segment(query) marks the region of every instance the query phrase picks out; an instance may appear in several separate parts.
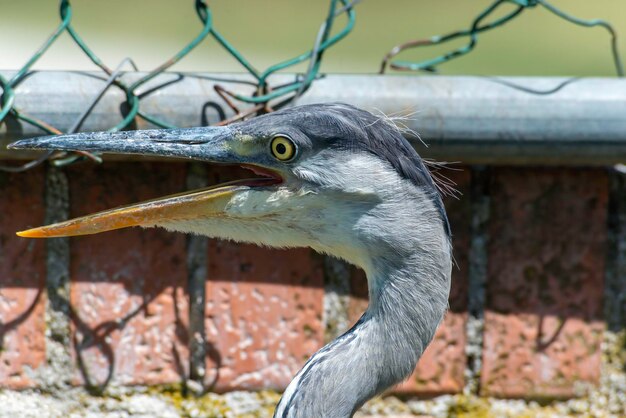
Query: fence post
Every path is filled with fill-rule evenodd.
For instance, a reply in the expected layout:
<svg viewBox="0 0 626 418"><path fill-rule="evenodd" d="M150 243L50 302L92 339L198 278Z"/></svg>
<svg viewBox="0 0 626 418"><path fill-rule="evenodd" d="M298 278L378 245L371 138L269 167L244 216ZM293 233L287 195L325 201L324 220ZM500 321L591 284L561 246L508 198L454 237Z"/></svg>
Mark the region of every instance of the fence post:
<svg viewBox="0 0 626 418"><path fill-rule="evenodd" d="M186 386L198 395L204 391L204 380L206 373L205 359L206 355L206 334L204 321L205 317L207 268L208 238L196 235L187 235L187 242L188 290L189 296L189 380ZM193 163L188 165L186 184L188 191L208 186L208 173L206 167L200 163Z"/></svg>
<svg viewBox="0 0 626 418"><path fill-rule="evenodd" d="M71 343L70 328L70 283L69 279L70 247L69 238L55 238L46 241L47 256L46 261L47 272L46 277L47 300L46 309L46 364L39 377L45 387L65 388L71 384L73 363L70 352ZM67 176L61 169L48 165L46 175L45 206L46 204L45 224L60 222L69 219L69 189Z"/></svg>
<svg viewBox="0 0 626 418"><path fill-rule="evenodd" d="M488 223L490 215L490 201L489 190L490 170L483 166L473 166L472 171L471 198L471 236L469 254L468 318L466 327L467 339L466 347L467 365L465 376L466 380L464 392L468 394L478 395L480 390L480 374L482 366L485 294L485 289L487 277L488 243Z"/></svg>

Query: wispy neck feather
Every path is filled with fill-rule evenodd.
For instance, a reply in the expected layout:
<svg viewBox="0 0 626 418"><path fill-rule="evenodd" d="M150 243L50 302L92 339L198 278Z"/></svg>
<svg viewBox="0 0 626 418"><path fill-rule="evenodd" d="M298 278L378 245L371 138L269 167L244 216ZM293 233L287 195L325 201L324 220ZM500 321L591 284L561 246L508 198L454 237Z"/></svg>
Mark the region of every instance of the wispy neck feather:
<svg viewBox="0 0 626 418"><path fill-rule="evenodd" d="M430 341L446 310L449 292L451 264L448 238L442 234L441 244L431 246L431 251L419 249L399 262L382 255L372 259L371 270L367 271L370 291L370 305L359 321L347 332L317 352L306 364L287 388L275 412L275 418L310 418L315 417L348 418L369 399L408 377L414 369L419 358ZM412 235L416 231L406 231Z"/></svg>

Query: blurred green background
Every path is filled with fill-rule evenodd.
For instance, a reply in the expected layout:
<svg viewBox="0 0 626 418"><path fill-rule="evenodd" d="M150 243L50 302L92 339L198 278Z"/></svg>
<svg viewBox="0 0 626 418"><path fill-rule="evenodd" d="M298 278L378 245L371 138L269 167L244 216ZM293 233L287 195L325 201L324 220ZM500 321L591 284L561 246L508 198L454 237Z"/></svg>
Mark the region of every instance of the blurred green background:
<svg viewBox="0 0 626 418"><path fill-rule="evenodd" d="M441 66L443 74L612 76L615 72L609 47L610 37L604 29L579 27L562 20L542 8L529 9L505 26L480 36L476 50L469 55ZM125 57L131 56L142 70L150 70L167 59L200 31L201 25L195 13L193 0L73 0L74 15L73 24L89 46L112 68ZM353 33L325 54L322 72L377 72L383 55L394 45L411 39L426 37L468 27L472 19L492 1L481 0L365 0L356 6L357 22ZM304 51L313 45L320 24L327 13L328 0L208 0L213 11L215 27L259 69ZM58 2L53 0L0 0L0 69L20 68L59 23ZM626 0L552 0L554 5L580 18L603 18L609 20L620 34L626 32ZM184 71L242 71L241 66L210 38L172 69ZM35 69L96 69L65 33L36 65ZM403 59L428 58L462 43L457 41L444 48L433 47L402 55ZM620 52L626 56L626 39L620 39ZM337 23L345 23L343 16ZM511 10L511 5L501 11Z"/></svg>

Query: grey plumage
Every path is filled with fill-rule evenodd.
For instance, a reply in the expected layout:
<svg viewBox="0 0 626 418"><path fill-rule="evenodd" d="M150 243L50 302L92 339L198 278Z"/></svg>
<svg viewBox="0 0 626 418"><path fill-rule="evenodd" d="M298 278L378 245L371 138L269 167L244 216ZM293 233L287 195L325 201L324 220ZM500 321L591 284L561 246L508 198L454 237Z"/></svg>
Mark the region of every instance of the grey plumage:
<svg viewBox="0 0 626 418"><path fill-rule="evenodd" d="M402 205L409 211L394 210L400 217L388 223L388 209L378 212L373 208L364 209L363 213L376 213L377 225L392 233L393 242L388 242L389 234L373 243L370 255L377 254L379 265L373 268L361 265L367 270L370 287L370 308L350 330L315 354L304 367L296 379L297 384L292 393L287 392L274 415L278 418L317 417L334 417L341 418L351 416L368 399L410 375L426 345L430 342L447 306L450 271L449 225L441 198L428 170L415 150L388 120L349 105L336 103L307 105L280 111L232 126L234 130L253 137L286 134L298 144L306 158L321 152L340 160L337 155L353 156L368 154L383 161L393 168L400 179L408 180L416 189L411 194L400 181L394 186L404 191L398 194L404 197L393 206ZM424 225L416 225L431 205L436 209L443 231L439 234L428 229L440 242L429 246L419 232L425 230ZM362 344L361 349L371 368L361 375L355 372L353 346L358 343ZM309 396L325 385L335 390L318 393L318 397ZM404 258L404 266L395 266L391 259ZM425 245L429 248L416 257L410 253L418 251ZM388 246L393 248L391 255L380 249ZM366 342L358 332L371 334ZM408 330L411 335L404 341L399 341ZM341 384L330 384L339 377ZM377 287L385 287L385 290L371 291ZM374 330L380 331L379 336L372 336ZM375 368L382 368L377 377ZM332 171L333 166L326 164L327 169ZM405 244L416 241L414 247ZM331 252L318 246L320 251ZM427 224L436 220L428 218ZM388 289L395 284L398 289ZM380 346L373 345L378 340Z"/></svg>
<svg viewBox="0 0 626 418"><path fill-rule="evenodd" d="M257 179L135 205L131 209L113 210L60 224L24 232L24 236L57 236L98 232L106 229L117 217L132 213L121 226L160 226L168 229L275 247L309 247L344 259L364 269L368 281L370 304L360 320L347 332L317 352L305 365L286 389L275 413L276 418L349 418L367 400L409 376L440 323L447 308L452 263L449 225L441 199L428 170L416 152L390 121L345 104L319 104L289 108L226 127L67 135L20 141L13 147L132 153L175 156L217 163L241 164L270 177L261 182ZM289 138L297 148L296 157L281 161L271 151L271 142L277 135ZM151 208L160 205L167 209L151 212Z"/></svg>
<svg viewBox="0 0 626 418"><path fill-rule="evenodd" d="M300 146L313 152L317 149L331 147L356 153L368 152L389 163L402 178L409 179L417 186L425 190L439 211L445 226L447 234L450 235L450 228L443 203L429 171L416 151L402 135L400 131L385 118L344 103L326 103L305 105L289 108L255 118L232 126L236 130L254 136L270 136L276 133L287 134Z"/></svg>

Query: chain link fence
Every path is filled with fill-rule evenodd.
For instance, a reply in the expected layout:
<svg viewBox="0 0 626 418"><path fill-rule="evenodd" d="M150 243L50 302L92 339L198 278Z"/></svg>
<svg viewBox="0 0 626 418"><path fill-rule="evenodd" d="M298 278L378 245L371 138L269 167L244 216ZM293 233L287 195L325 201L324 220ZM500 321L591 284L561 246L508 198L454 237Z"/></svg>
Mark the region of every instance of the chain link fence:
<svg viewBox="0 0 626 418"><path fill-rule="evenodd" d="M223 118L218 124L227 124L251 116L273 111L291 103L304 93L320 76L320 68L325 51L345 38L354 28L356 17L354 8L360 0L330 0L326 17L320 25L313 46L300 54L260 70L214 27L214 17L208 4L203 0L195 0L193 4L198 20L198 34L172 57L132 82L125 81L121 78L128 69L138 71L131 58L126 58L115 67L108 66L88 45L72 25L73 11L70 0L60 0L59 7L60 24L35 53L10 77L0 76L0 86L2 93L0 100L0 124L11 118L34 126L49 134L61 134L61 130L46 121L35 117L15 106L16 90L21 83L33 74L33 67L63 33L67 33L78 47L101 72L102 87L66 133L77 132L110 87L120 89L125 96L121 120L108 130L115 131L131 128L137 117L153 125L163 128L176 128L172 122L148 113L141 107L142 99L160 89L145 85L184 58L201 43L213 39L237 61L248 75L248 79L223 80L212 86L225 105L233 111L233 116ZM381 74L388 70L437 72L440 65L469 53L477 46L479 34L501 27L528 10L541 7L573 24L589 27L601 27L607 30L611 37L611 50L617 75L624 76L624 70L618 49L616 31L609 23L601 19L585 20L569 15L544 0L496 0L474 18L468 28L429 38L408 41L393 48L383 57L380 70ZM24 171L39 165L48 160L55 166L63 166L85 158L100 162L100 156L84 152L71 153L50 151L27 163L16 166L0 165L0 171L15 172ZM417 62L396 60L396 56L410 49L447 43L458 39L469 39L467 44L437 57ZM280 84L272 84L269 79L277 73L306 63L306 72L293 75L291 80L286 82L281 78ZM241 85L247 89L248 93L241 94Z"/></svg>
<svg viewBox="0 0 626 418"><path fill-rule="evenodd" d="M283 107L304 93L319 76L319 71L324 52L347 36L355 25L354 1L342 0L330 0L327 17L321 24L312 48L296 56L259 70L232 44L214 27L211 9L204 0L195 0L194 5L198 18L199 34L169 59L131 84L121 82L120 76L125 68L137 69L131 58L126 58L114 69L105 63L88 45L72 25L73 12L70 0L61 0L59 8L60 23L47 40L9 80L0 74L0 86L3 91L0 110L0 123L8 117L33 125L50 134L61 134L60 130L45 121L35 118L15 107L16 89L20 83L32 74L31 68L65 31L95 66L102 70L104 83L102 88L67 133L76 132L108 89L114 85L125 93L126 101L122 120L108 130L116 131L128 128L137 116L160 128L174 128L174 124L143 112L141 108L142 87L185 57L197 46L208 38L212 38L230 54L251 77L252 81L233 80L229 82L249 85L250 94L235 93L227 85L215 84L215 90L228 106L235 112L234 116L219 123L227 124L252 115L264 113ZM83 158L100 161L98 156L83 152L70 154L51 151L21 166L0 166L1 171L17 172L28 170L50 159L53 165L62 166ZM280 71L288 69L305 62L309 62L305 74L296 74L291 82L271 86L270 77ZM333 32L338 16L346 15L345 24Z"/></svg>

